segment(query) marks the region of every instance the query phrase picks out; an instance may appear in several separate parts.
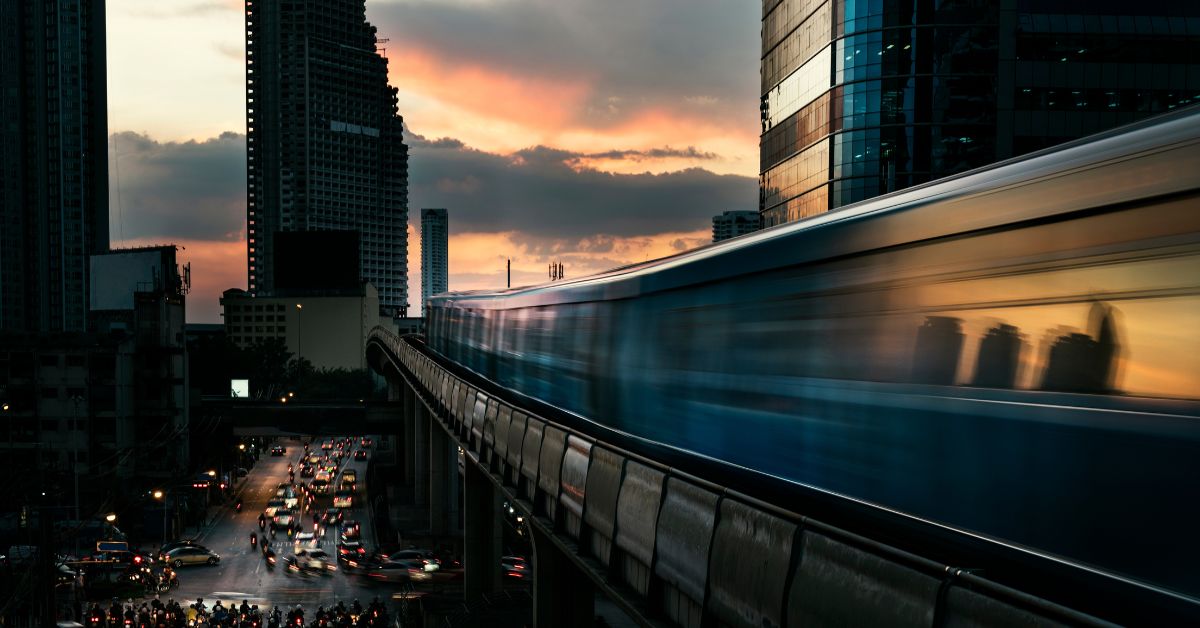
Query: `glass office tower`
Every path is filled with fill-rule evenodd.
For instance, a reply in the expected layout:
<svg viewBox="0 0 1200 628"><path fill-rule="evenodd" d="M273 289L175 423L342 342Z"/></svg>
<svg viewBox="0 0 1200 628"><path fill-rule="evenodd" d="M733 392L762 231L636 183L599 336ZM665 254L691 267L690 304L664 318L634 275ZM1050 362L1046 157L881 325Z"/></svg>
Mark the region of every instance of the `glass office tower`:
<svg viewBox="0 0 1200 628"><path fill-rule="evenodd" d="M761 77L760 204L764 227L794 221L872 197L1066 141L1200 100L1200 3L1037 0L763 0Z"/></svg>

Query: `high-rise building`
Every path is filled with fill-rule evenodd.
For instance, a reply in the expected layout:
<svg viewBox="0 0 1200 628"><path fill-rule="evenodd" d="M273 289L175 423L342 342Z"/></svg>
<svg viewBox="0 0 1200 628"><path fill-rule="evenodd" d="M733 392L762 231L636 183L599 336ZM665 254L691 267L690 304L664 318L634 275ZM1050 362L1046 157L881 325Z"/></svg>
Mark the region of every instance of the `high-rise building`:
<svg viewBox="0 0 1200 628"><path fill-rule="evenodd" d="M105 13L105 0L22 0L0 2L0 331L84 332L88 322L89 256L109 247L108 200Z"/></svg>
<svg viewBox="0 0 1200 628"><path fill-rule="evenodd" d="M712 242L718 242L756 231L761 228L761 215L756 211L726 211L712 218Z"/></svg>
<svg viewBox="0 0 1200 628"><path fill-rule="evenodd" d="M431 296L448 291L448 223L447 210L443 208L427 208L421 210L422 308Z"/></svg>
<svg viewBox="0 0 1200 628"><path fill-rule="evenodd" d="M853 0L763 0L761 81L760 204L764 227L796 220L872 197L1050 146L1200 100L1200 3L1152 0L1142 2L1042 0L949 1L943 2Z"/></svg>
<svg viewBox="0 0 1200 628"><path fill-rule="evenodd" d="M403 315L407 307L407 148L403 141L403 122L397 111L396 90L387 84L387 60L376 51L376 29L366 21L364 0L328 0L324 2L278 2L274 0L246 0L246 66L248 285L250 294L269 296L276 290L274 242L275 233L292 231L351 230L359 232L360 277L378 288L382 313L392 316Z"/></svg>

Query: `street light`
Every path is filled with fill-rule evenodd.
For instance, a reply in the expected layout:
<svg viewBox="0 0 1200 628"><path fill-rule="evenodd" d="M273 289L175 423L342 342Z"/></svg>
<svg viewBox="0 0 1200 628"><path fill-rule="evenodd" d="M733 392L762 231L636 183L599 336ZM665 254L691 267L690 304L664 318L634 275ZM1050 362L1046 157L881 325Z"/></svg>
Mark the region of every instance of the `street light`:
<svg viewBox="0 0 1200 628"><path fill-rule="evenodd" d="M297 303L296 308L298 312L297 317L297 361L298 373L299 369L301 356L301 344L302 322L302 304Z"/></svg>
<svg viewBox="0 0 1200 628"><path fill-rule="evenodd" d="M109 523L111 524L115 522L118 516L114 513L110 513L105 516L105 520Z"/></svg>
<svg viewBox="0 0 1200 628"><path fill-rule="evenodd" d="M162 544L166 545L168 536L167 525L167 506L164 499L165 495L164 491L157 489L152 492L154 499L162 502L161 507L163 513L162 528L163 539Z"/></svg>
<svg viewBox="0 0 1200 628"><path fill-rule="evenodd" d="M238 449L242 451L244 451L246 447L244 443L240 443L238 446Z"/></svg>

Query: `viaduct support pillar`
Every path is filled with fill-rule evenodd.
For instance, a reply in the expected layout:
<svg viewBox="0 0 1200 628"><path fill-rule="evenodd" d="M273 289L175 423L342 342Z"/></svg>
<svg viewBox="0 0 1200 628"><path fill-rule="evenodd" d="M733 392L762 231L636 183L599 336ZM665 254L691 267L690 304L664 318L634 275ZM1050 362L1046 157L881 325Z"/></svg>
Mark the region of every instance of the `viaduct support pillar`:
<svg viewBox="0 0 1200 628"><path fill-rule="evenodd" d="M406 384L402 384L403 396L403 402L401 407L400 440L398 448L399 462L403 485L407 487L413 486L415 479L416 468L414 463L415 451L420 445L414 441L415 410L418 403L414 391Z"/></svg>
<svg viewBox="0 0 1200 628"><path fill-rule="evenodd" d="M411 450L414 475L413 489L414 503L417 507L429 505L430 471L428 444L431 432L441 429L431 425L431 417L427 408L420 401L415 401L412 405L412 445Z"/></svg>
<svg viewBox="0 0 1200 628"><path fill-rule="evenodd" d="M561 626L587 626L593 624L595 591L592 581L575 567L561 549L555 545L545 533L535 526L531 526L533 546L533 624L535 628L549 628Z"/></svg>
<svg viewBox="0 0 1200 628"><path fill-rule="evenodd" d="M429 531L431 535L440 536L447 534L450 505L447 498L449 492L447 485L457 479L447 475L448 466L447 462L448 452L451 441L442 427L427 420L425 424L428 431L427 448L429 461L425 472L428 478L429 514Z"/></svg>
<svg viewBox="0 0 1200 628"><path fill-rule="evenodd" d="M500 519L500 496L485 472L476 465L469 462L465 466L465 510L464 555L465 578L464 587L465 600L468 604L478 601L485 595L499 591L501 586L500 560L503 554L503 531Z"/></svg>

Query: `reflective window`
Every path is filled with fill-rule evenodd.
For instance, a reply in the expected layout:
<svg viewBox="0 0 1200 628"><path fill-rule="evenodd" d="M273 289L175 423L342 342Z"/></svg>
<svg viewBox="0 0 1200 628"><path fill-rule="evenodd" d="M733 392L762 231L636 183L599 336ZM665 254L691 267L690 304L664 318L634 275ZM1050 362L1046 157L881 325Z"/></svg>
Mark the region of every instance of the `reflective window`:
<svg viewBox="0 0 1200 628"><path fill-rule="evenodd" d="M830 4L826 3L821 6L763 58L760 72L761 90L764 93L793 71L830 41Z"/></svg>
<svg viewBox="0 0 1200 628"><path fill-rule="evenodd" d="M765 56L783 40L798 25L805 21L817 8L824 4L828 4L827 0L784 0L768 13L763 20L762 31L762 55Z"/></svg>
<svg viewBox="0 0 1200 628"><path fill-rule="evenodd" d="M814 145L799 154L768 170L760 176L760 207L767 209L809 190L828 180L829 141L825 140Z"/></svg>
<svg viewBox="0 0 1200 628"><path fill-rule="evenodd" d="M762 106L762 117L765 131L801 109L830 88L831 72L831 47L826 47L764 96Z"/></svg>
<svg viewBox="0 0 1200 628"><path fill-rule="evenodd" d="M831 109L831 102L837 100L836 91L833 97L827 92L799 111L765 133L760 140L760 170L766 170L838 129L837 125L830 127Z"/></svg>

